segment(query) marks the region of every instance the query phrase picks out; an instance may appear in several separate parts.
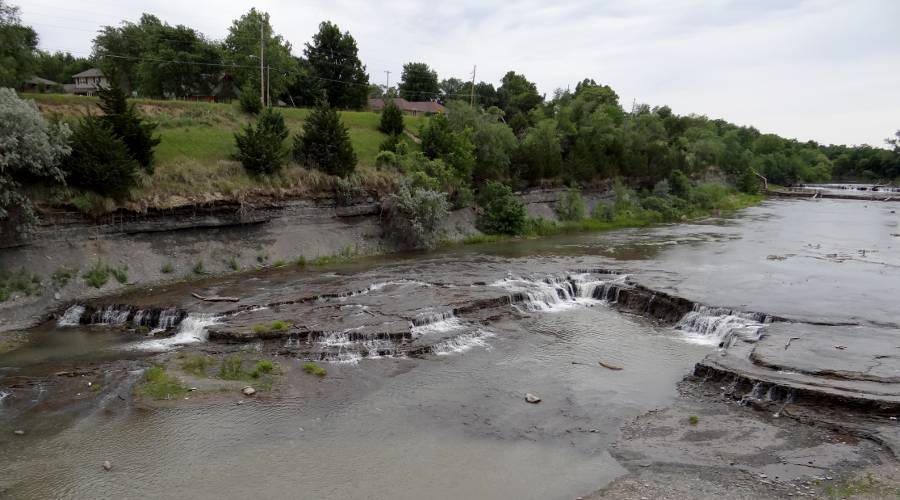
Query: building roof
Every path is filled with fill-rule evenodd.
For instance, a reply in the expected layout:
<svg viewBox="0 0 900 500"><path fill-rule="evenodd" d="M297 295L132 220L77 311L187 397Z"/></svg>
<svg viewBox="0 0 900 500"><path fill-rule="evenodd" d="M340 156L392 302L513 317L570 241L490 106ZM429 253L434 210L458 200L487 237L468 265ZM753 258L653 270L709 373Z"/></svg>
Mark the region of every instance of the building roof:
<svg viewBox="0 0 900 500"><path fill-rule="evenodd" d="M438 103L430 101L408 101L402 98L395 98L389 99L377 98L368 100L368 104L370 109L377 111L384 108L387 100L392 100L402 111L422 113L440 113L445 111L445 107Z"/></svg>
<svg viewBox="0 0 900 500"><path fill-rule="evenodd" d="M26 83L37 85L41 85L41 84L50 86L54 86L59 85L59 83L46 79L37 76L33 76L27 80Z"/></svg>
<svg viewBox="0 0 900 500"><path fill-rule="evenodd" d="M73 75L73 78L84 77L103 77L104 75L100 69L96 68L92 68L85 71Z"/></svg>

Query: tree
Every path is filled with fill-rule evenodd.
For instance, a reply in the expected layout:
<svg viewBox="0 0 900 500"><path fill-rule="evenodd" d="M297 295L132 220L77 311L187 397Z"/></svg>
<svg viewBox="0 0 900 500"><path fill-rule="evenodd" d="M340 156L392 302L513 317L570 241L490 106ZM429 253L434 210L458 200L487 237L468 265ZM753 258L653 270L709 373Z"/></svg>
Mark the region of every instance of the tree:
<svg viewBox="0 0 900 500"><path fill-rule="evenodd" d="M387 100L387 102L381 113L381 118L379 128L383 133L390 135L398 135L403 133L404 129L404 121L402 113L400 109L393 100Z"/></svg>
<svg viewBox="0 0 900 500"><path fill-rule="evenodd" d="M540 179L559 176L562 161L560 141L556 122L551 119L541 120L535 127L528 130L524 138L516 151L512 165L515 170L513 174L518 178L526 181L530 184L536 184Z"/></svg>
<svg viewBox="0 0 900 500"><path fill-rule="evenodd" d="M433 248L440 242L443 224L449 213L449 204L445 193L419 187L412 187L409 182L403 182L397 192L389 197L386 209L389 232L398 243L406 247L415 248Z"/></svg>
<svg viewBox="0 0 900 500"><path fill-rule="evenodd" d="M439 96L438 74L425 63L417 63L411 62L404 65L399 86L400 97L412 101L429 101L436 100Z"/></svg>
<svg viewBox="0 0 900 500"><path fill-rule="evenodd" d="M478 228L489 234L506 234L515 235L524 232L527 217L527 213L523 203L514 196L510 187L498 182L488 181L479 193L479 205L484 209L478 220Z"/></svg>
<svg viewBox="0 0 900 500"><path fill-rule="evenodd" d="M668 179L669 190L672 195L684 199L689 199L692 188L690 181L686 175L680 169L674 169L671 173Z"/></svg>
<svg viewBox="0 0 900 500"><path fill-rule="evenodd" d="M350 140L348 129L341 121L336 110L329 105L327 101L322 100L311 113L304 124L302 133L295 136L294 143L294 156L298 161L310 166L341 177L345 177L354 171L357 159Z"/></svg>
<svg viewBox="0 0 900 500"><path fill-rule="evenodd" d="M239 103L241 110L250 114L257 114L262 110L263 106L260 94L258 92L258 84L254 84L252 80L251 80L242 87L240 92Z"/></svg>
<svg viewBox="0 0 900 500"><path fill-rule="evenodd" d="M510 71L501 79L501 86L497 89L498 105L510 117L518 113L522 113L526 115L533 109L540 105L543 101L543 97L537 92L536 85L526 79L524 75Z"/></svg>
<svg viewBox="0 0 900 500"><path fill-rule="evenodd" d="M63 84L71 82L73 75L91 68L92 64L87 58L77 57L67 52L63 53L58 51L53 53L42 51L38 51L37 56L35 60L34 73L37 76Z"/></svg>
<svg viewBox="0 0 900 500"><path fill-rule="evenodd" d="M273 30L268 13L252 9L239 18L233 21L224 43L225 54L228 61L235 66L228 70L233 73L236 86L240 88L253 83L259 88L260 80L260 47L262 34L263 56L263 64L271 69L265 71L265 85L269 93L267 101L272 101L271 97L282 95L294 79L298 70L297 61L291 54L291 44Z"/></svg>
<svg viewBox="0 0 900 500"><path fill-rule="evenodd" d="M157 126L153 123L145 122L138 114L133 104L128 104L124 93L119 86L115 78L110 78L110 85L106 88L98 89L97 93L100 99L99 107L105 113L100 119L110 128L115 136L121 139L130 154L148 173L152 173L153 150L160 142L160 138L152 136Z"/></svg>
<svg viewBox="0 0 900 500"><path fill-rule="evenodd" d="M285 156L284 141L289 134L282 115L271 107L267 107L258 115L255 128L252 124L247 124L240 133L235 133L235 139L237 147L236 159L241 162L245 169L252 174L271 174L276 172L282 167Z"/></svg>
<svg viewBox="0 0 900 500"><path fill-rule="evenodd" d="M210 95L219 83L221 73L214 66L222 62L223 53L220 47L193 29L180 25L174 27L160 21L154 17L145 15L141 25L145 32L141 61L137 64L135 88L141 95L159 98L174 96L179 97L195 95Z"/></svg>
<svg viewBox="0 0 900 500"><path fill-rule="evenodd" d="M30 27L22 25L19 15L19 8L0 0L0 87L6 87L17 88L33 73L34 61L38 43L38 37L35 31Z"/></svg>
<svg viewBox="0 0 900 500"><path fill-rule="evenodd" d="M99 117L89 115L83 118L76 128L72 137L72 152L65 164L66 178L68 184L117 198L123 198L136 183L139 169L139 165L129 152L122 140L116 136L110 125Z"/></svg>
<svg viewBox="0 0 900 500"><path fill-rule="evenodd" d="M340 27L326 20L320 24L318 33L313 36L312 43L307 43L304 52L314 76L319 79L327 100L331 107L346 109L358 109L365 106L368 92L368 76L358 56L358 50L355 40L348 31L341 34Z"/></svg>
<svg viewBox="0 0 900 500"><path fill-rule="evenodd" d="M471 130L467 129L457 132L452 130L448 118L443 114L438 114L429 118L420 134L423 153L430 159L440 159L450 166L459 178L468 181L471 177L475 162L475 147L471 140Z"/></svg>
<svg viewBox="0 0 900 500"><path fill-rule="evenodd" d="M442 103L455 99L463 99L469 94L464 94L464 90L466 87L466 83L457 78L449 78L441 81L438 86L440 93L440 100Z"/></svg>
<svg viewBox="0 0 900 500"><path fill-rule="evenodd" d="M47 124L33 101L20 99L12 89L0 88L0 232L24 233L29 231L37 220L31 200L26 196L24 188L32 183L51 184L60 184L64 182L64 172L58 167L63 158L72 151L67 142L72 132L65 123Z"/></svg>

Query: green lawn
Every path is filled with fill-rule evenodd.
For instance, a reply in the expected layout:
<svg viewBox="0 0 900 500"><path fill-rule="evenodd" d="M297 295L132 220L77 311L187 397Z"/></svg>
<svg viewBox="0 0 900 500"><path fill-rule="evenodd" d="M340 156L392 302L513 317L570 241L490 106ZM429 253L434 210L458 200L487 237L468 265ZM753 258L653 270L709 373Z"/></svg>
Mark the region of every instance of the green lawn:
<svg viewBox="0 0 900 500"><path fill-rule="evenodd" d="M199 194L220 193L234 195L250 190L288 189L313 192L331 187L334 183L317 172L311 172L292 162L278 175L267 178L249 177L239 164L231 160L235 148L234 133L253 120L252 116L240 111L236 103L211 103L180 101L134 99L141 113L159 124L157 131L161 141L155 152L155 173L143 179L141 185L132 195L137 200L175 195L192 198ZM392 174L375 170L375 158L386 135L377 130L381 115L367 111L344 111L339 114L349 130L352 143L358 157L358 183L382 186ZM98 99L94 97L52 94L25 94L25 98L34 99L45 115L57 115L71 123L89 111L96 112ZM304 122L311 110L303 108L279 108L292 135L284 144L288 155L293 142L293 135L301 130ZM425 118L404 116L407 130L417 135ZM414 148L418 147L411 141L407 141Z"/></svg>

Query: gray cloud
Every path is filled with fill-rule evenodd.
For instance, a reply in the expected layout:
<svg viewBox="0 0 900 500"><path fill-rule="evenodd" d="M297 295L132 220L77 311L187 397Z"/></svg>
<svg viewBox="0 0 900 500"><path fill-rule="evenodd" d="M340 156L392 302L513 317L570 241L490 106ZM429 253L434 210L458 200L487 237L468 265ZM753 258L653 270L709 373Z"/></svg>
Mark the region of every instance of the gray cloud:
<svg viewBox="0 0 900 500"><path fill-rule="evenodd" d="M812 139L827 143L867 143L879 145L900 126L900 36L894 27L900 16L900 3L893 0L862 0L854 3L831 0L695 0L573 1L552 3L544 1L463 0L458 2L313 0L305 2L269 1L256 6L271 13L275 29L289 40L299 54L321 20L330 19L354 35L373 81L382 83L387 69L395 82L405 61L426 61L444 77L468 78L476 63L478 80L497 82L508 69L524 73L548 94L588 77L613 86L626 106L634 100L655 105L668 104L678 113L705 114L803 140ZM146 10L169 23L193 26L212 38L223 38L231 21L248 10L249 5L237 1L191 2L164 0L154 2L85 0L76 4L54 0L29 0L21 5L25 21L35 26L45 48L87 54L96 27L123 19L135 20Z"/></svg>

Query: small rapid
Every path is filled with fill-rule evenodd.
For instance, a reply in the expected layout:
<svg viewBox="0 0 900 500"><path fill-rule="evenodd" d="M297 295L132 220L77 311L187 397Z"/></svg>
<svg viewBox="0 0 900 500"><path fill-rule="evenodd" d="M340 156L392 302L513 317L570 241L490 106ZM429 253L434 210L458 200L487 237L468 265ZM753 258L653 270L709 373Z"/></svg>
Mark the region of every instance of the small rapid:
<svg viewBox="0 0 900 500"><path fill-rule="evenodd" d="M693 310L685 314L675 326L675 329L683 333L688 341L709 345L715 345L723 349L729 347L736 340L754 341L758 339L761 330L765 324L771 322L771 317L760 313L748 313L725 308L713 307L695 303Z"/></svg>

